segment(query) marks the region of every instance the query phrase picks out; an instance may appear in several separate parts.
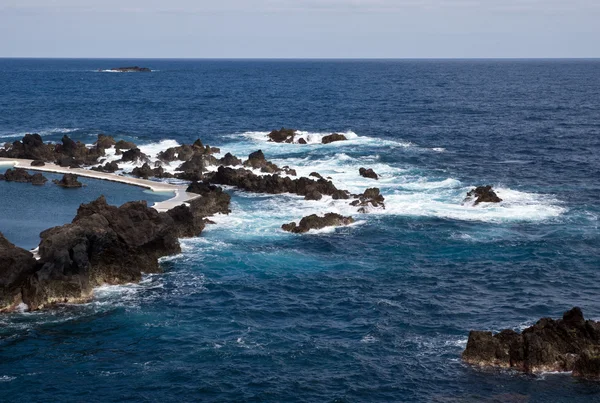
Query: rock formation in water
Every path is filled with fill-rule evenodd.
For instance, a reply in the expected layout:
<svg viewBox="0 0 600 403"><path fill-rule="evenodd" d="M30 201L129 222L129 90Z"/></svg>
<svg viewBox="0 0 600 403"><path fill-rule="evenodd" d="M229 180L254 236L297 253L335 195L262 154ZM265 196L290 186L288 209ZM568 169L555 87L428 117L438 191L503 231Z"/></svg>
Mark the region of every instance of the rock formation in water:
<svg viewBox="0 0 600 403"><path fill-rule="evenodd" d="M110 69L111 71L122 72L149 72L153 71L149 68L136 66L129 66L127 67L119 67Z"/></svg>
<svg viewBox="0 0 600 403"><path fill-rule="evenodd" d="M292 129L287 129L282 127L280 130L275 130L271 131L268 135L270 141L280 143L293 143L296 132L296 130Z"/></svg>
<svg viewBox="0 0 600 403"><path fill-rule="evenodd" d="M296 233L305 233L313 229L321 229L327 227L343 226L352 224L356 221L351 217L347 217L334 213L328 213L321 217L315 214L302 218L298 225L294 222L282 225L284 231Z"/></svg>
<svg viewBox="0 0 600 403"><path fill-rule="evenodd" d="M136 163L145 162L149 162L149 157L145 154L138 148L132 148L122 153L121 160L119 161L124 162L132 162Z"/></svg>
<svg viewBox="0 0 600 403"><path fill-rule="evenodd" d="M142 178L147 179L151 177L162 178L172 178L173 175L165 171L163 167L151 168L148 163L144 163L143 167L137 167L132 170L131 175Z"/></svg>
<svg viewBox="0 0 600 403"><path fill-rule="evenodd" d="M66 302L78 303L88 300L94 287L105 284L120 284L139 281L143 273L156 273L161 271L158 258L180 252L179 237L199 236L207 221L206 217L217 213L228 214L230 197L220 188L205 184L192 184L190 190L199 193L201 197L163 213L148 207L146 202L130 202L119 207L109 206L103 196L88 204L82 204L71 223L44 231L40 234L39 261L35 261L32 254L11 244L0 235L0 312L12 311L22 302L32 310Z"/></svg>
<svg viewBox="0 0 600 403"><path fill-rule="evenodd" d="M368 207L377 207L386 208L384 203L385 199L381 194L379 188L369 188L362 193L364 194L354 195L358 198L349 204L353 206L357 206L361 207L358 211L362 213L368 213Z"/></svg>
<svg viewBox="0 0 600 403"><path fill-rule="evenodd" d="M91 170L108 173L113 173L119 170L120 169L117 163L118 162L113 161L111 162L107 162L103 165L98 166L96 167L92 167Z"/></svg>
<svg viewBox="0 0 600 403"><path fill-rule="evenodd" d="M83 184L77 180L78 176L76 175L67 173L67 174L62 175L64 176L59 180L56 179L52 181L55 184L62 187L67 188L78 188L83 187Z"/></svg>
<svg viewBox="0 0 600 403"><path fill-rule="evenodd" d="M466 197L465 202L472 200L474 200L473 206L483 202L490 203L498 203L502 201L493 190L491 185L486 186L479 186L475 188L468 192Z"/></svg>
<svg viewBox="0 0 600 403"><path fill-rule="evenodd" d="M8 169L4 174L0 174L0 181L4 180L8 182L31 183L31 184L40 186L45 184L49 180L40 173L37 173L32 175L28 173L25 169L21 168L15 168L13 169Z"/></svg>
<svg viewBox="0 0 600 403"><path fill-rule="evenodd" d="M600 380L600 322L584 319L581 309L576 307L569 311L565 312L562 319L556 320L549 318L540 319L537 323L519 333L510 329L506 329L496 334L484 331L471 331L466 348L462 355L462 359L469 364L486 367L508 368L529 373L573 371L573 376Z"/></svg>
<svg viewBox="0 0 600 403"><path fill-rule="evenodd" d="M378 175L371 168L367 169L363 167L361 167L360 169L359 167L359 172L360 176L373 179L378 180Z"/></svg>
<svg viewBox="0 0 600 403"><path fill-rule="evenodd" d="M347 139L344 135L336 133L333 133L333 134L326 136L325 135L322 139L322 144L328 144L334 142L347 140Z"/></svg>
<svg viewBox="0 0 600 403"><path fill-rule="evenodd" d="M242 161L238 158L230 153L226 153L224 157L218 160L218 164L220 165L227 166L235 166L242 165Z"/></svg>

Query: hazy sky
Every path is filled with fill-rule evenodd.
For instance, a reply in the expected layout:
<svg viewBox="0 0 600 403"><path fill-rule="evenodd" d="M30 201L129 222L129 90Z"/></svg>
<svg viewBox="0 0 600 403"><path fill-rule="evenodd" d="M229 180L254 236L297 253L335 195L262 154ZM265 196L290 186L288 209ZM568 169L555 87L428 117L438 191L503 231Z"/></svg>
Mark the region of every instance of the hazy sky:
<svg viewBox="0 0 600 403"><path fill-rule="evenodd" d="M325 58L351 57L415 58L428 57L600 57L600 0L214 0L0 0L0 57L209 57L270 58L307 57Z"/></svg>

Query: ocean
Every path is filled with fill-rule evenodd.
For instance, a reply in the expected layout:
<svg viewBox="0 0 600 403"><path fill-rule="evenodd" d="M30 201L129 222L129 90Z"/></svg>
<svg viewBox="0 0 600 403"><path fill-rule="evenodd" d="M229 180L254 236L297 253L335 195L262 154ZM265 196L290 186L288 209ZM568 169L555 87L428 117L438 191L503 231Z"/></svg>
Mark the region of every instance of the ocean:
<svg viewBox="0 0 600 403"><path fill-rule="evenodd" d="M460 360L470 330L524 329L542 317L559 317L572 306L582 307L585 317L600 320L600 60L174 60L0 59L0 142L13 142L27 133L39 133L46 141L59 141L64 134L90 144L100 132L135 142L152 155L173 145L201 141L243 158L260 148L275 164L292 166L304 177L314 171L331 178L336 186L356 193L377 185L386 199L386 208L361 214L340 200L305 201L301 196L252 194L232 189L232 214L215 217L200 238L182 240L183 253L163 260L164 274L147 276L140 284L100 287L87 305L63 305L56 310L0 315L0 402L124 402L213 401L282 402L600 402L600 384L574 379L568 374L526 375L508 371L474 369ZM0 231L20 247L35 247L40 230L71 221L79 204L105 194L114 205L130 200L160 201L168 197L125 185L88 179L83 190L0 182ZM328 212L351 215L358 221L352 226L297 235L283 232L279 226L310 214ZM462 205L467 191L476 185L493 185L503 202L497 205ZM267 132L284 126L301 130L309 145L267 143ZM97 71L131 65L150 67L152 73L114 73ZM320 145L323 134L344 133L349 141ZM380 176L378 182L358 175L359 167L373 168Z"/></svg>

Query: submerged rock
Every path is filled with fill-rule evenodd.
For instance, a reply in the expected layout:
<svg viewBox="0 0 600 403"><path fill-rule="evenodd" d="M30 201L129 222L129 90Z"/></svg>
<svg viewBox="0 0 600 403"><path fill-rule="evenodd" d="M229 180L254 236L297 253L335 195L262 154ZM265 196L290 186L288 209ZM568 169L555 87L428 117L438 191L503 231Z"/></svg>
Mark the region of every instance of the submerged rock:
<svg viewBox="0 0 600 403"><path fill-rule="evenodd" d="M321 217L315 214L302 218L298 225L294 222L282 225L284 231L296 233L305 233L312 229L321 229L326 227L350 225L356 221L351 217L347 217L334 213L328 213Z"/></svg>
<svg viewBox="0 0 600 403"><path fill-rule="evenodd" d="M359 169L359 173L362 177L369 178L373 179L378 180L378 175L371 168L367 169L362 167L360 168Z"/></svg>
<svg viewBox="0 0 600 403"><path fill-rule="evenodd" d="M29 174L25 169L21 168L16 168L14 169L8 169L4 174L0 174L0 180L4 180L8 182L30 183L34 185L43 185L49 180L40 173L37 173L33 175Z"/></svg>
<svg viewBox="0 0 600 403"><path fill-rule="evenodd" d="M565 312L562 319L556 320L549 318L540 319L537 323L519 333L509 329L504 330L494 335L488 331L471 331L466 348L462 355L462 359L469 364L485 367L509 368L529 373L574 371L572 375L600 380L600 322L584 319L581 309L576 307L569 311Z"/></svg>
<svg viewBox="0 0 600 403"><path fill-rule="evenodd" d="M468 192L465 201L474 200L473 205L477 205L482 202L493 203L498 203L502 201L493 190L491 185L486 186L479 186L475 188Z"/></svg>
<svg viewBox="0 0 600 403"><path fill-rule="evenodd" d="M282 127L280 130L274 130L269 133L268 136L271 141L279 143L291 143L294 141L294 137L297 130L291 129L287 129Z"/></svg>
<svg viewBox="0 0 600 403"><path fill-rule="evenodd" d="M322 144L328 144L334 142L347 140L347 139L344 135L336 133L333 133L333 134L326 136L325 135L322 139Z"/></svg>
<svg viewBox="0 0 600 403"><path fill-rule="evenodd" d="M78 176L73 174L67 173L68 174L64 174L62 179L60 180L56 179L52 182L59 186L66 188L79 188L83 186L83 184L77 180Z"/></svg>

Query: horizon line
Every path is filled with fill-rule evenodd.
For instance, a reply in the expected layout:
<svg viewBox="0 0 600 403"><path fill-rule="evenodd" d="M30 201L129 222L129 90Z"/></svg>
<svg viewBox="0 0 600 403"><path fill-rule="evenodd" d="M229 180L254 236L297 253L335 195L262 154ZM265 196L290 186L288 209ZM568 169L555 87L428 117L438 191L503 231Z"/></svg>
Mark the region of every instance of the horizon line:
<svg viewBox="0 0 600 403"><path fill-rule="evenodd" d="M67 60L238 60L242 61L255 60L269 60L273 61L298 60L321 60L325 61L329 60L333 61L338 60L342 61L347 60L357 61L362 60L441 60L600 60L600 56L582 57L51 57L29 56L0 56L0 60L5 59L28 59Z"/></svg>

